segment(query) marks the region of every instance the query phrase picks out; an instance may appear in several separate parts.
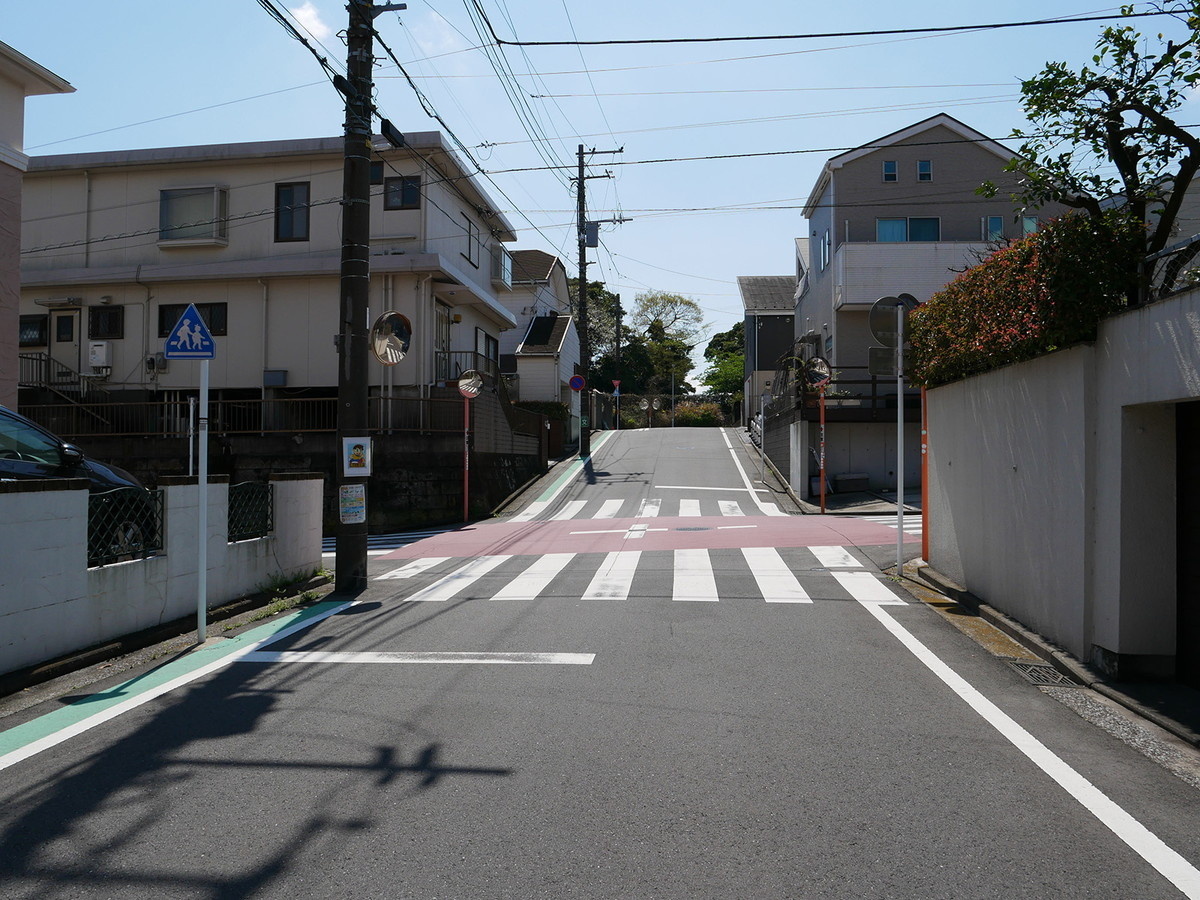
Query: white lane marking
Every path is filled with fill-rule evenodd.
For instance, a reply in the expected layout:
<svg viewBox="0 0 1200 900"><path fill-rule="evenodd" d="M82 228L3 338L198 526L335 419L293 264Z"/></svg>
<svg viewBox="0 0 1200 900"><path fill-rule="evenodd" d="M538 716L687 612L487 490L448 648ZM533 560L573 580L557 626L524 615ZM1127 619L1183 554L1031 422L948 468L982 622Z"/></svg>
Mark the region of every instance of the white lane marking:
<svg viewBox="0 0 1200 900"><path fill-rule="evenodd" d="M413 561L402 567L378 576L373 580L385 580L410 578L447 561L450 557L428 557Z"/></svg>
<svg viewBox="0 0 1200 900"><path fill-rule="evenodd" d="M810 546L809 549L821 565L828 568L862 568L863 564L847 551L846 547L836 546Z"/></svg>
<svg viewBox="0 0 1200 900"><path fill-rule="evenodd" d="M582 600L622 600L627 599L641 554L641 551L616 551L608 554L582 596Z"/></svg>
<svg viewBox="0 0 1200 900"><path fill-rule="evenodd" d="M904 600L888 589L886 585L873 573L866 571L836 572L832 573L837 581L848 591L855 600L864 605L907 605Z"/></svg>
<svg viewBox="0 0 1200 900"><path fill-rule="evenodd" d="M615 518L619 512L624 502L625 501L618 499L611 499L603 502L600 510L593 518L598 519Z"/></svg>
<svg viewBox="0 0 1200 900"><path fill-rule="evenodd" d="M549 518L552 521L568 520L576 518L586 505L586 501L580 500L567 502L562 509L557 513Z"/></svg>
<svg viewBox="0 0 1200 900"><path fill-rule="evenodd" d="M737 470L743 482L745 490L750 493L750 497L764 515L787 515L775 507L776 512L770 512L767 507L757 495L758 491L754 488L741 463L725 429L721 428L721 434Z"/></svg>
<svg viewBox="0 0 1200 900"><path fill-rule="evenodd" d="M515 522L524 522L531 521L548 507L550 503L546 501L532 501L525 510L513 517L510 521Z"/></svg>
<svg viewBox="0 0 1200 900"><path fill-rule="evenodd" d="M648 525L642 524L632 524L626 534L626 539L639 539L644 537L648 529ZM664 529L655 529L658 530L666 530Z"/></svg>
<svg viewBox="0 0 1200 900"><path fill-rule="evenodd" d="M696 499L684 499L680 501L679 517L698 517L701 515L700 506L700 501Z"/></svg>
<svg viewBox="0 0 1200 900"><path fill-rule="evenodd" d="M469 587L481 577L512 557L508 555L478 557L457 570L445 576L427 587L404 599L405 602L441 602L451 599Z"/></svg>
<svg viewBox="0 0 1200 900"><path fill-rule="evenodd" d="M1200 898L1200 871L1087 780L960 676L877 604L863 603L864 607L922 663L1015 747L1065 790L1086 809L1189 898Z"/></svg>
<svg viewBox="0 0 1200 900"><path fill-rule="evenodd" d="M553 553L541 556L523 572L514 578L489 600L535 600L550 583L575 556L575 553Z"/></svg>
<svg viewBox="0 0 1200 900"><path fill-rule="evenodd" d="M774 547L765 548L743 548L742 552L765 601L769 603L811 603L812 601Z"/></svg>
<svg viewBox="0 0 1200 900"><path fill-rule="evenodd" d="M591 665L596 654L582 653L519 653L497 652L443 652L439 651L417 652L261 651L255 651L242 657L237 661L252 663L296 663L377 664L514 664Z"/></svg>
<svg viewBox="0 0 1200 900"><path fill-rule="evenodd" d="M744 516L745 514L740 505L737 501L718 501L718 508L722 516Z"/></svg>
<svg viewBox="0 0 1200 900"><path fill-rule="evenodd" d="M717 530L726 530L747 529L756 528L759 526L752 524L740 525L717 526Z"/></svg>
<svg viewBox="0 0 1200 900"><path fill-rule="evenodd" d="M710 555L706 549L675 549L674 554L674 578L672 600L677 601L718 602L718 598Z"/></svg>
<svg viewBox="0 0 1200 900"><path fill-rule="evenodd" d="M662 499L647 499L642 500L636 518L649 517L658 517L662 501Z"/></svg>
<svg viewBox="0 0 1200 900"><path fill-rule="evenodd" d="M676 490L699 491L730 491L745 492L745 487L720 487L698 486L655 485L654 490ZM769 491L765 488L753 489L758 492L766 493Z"/></svg>

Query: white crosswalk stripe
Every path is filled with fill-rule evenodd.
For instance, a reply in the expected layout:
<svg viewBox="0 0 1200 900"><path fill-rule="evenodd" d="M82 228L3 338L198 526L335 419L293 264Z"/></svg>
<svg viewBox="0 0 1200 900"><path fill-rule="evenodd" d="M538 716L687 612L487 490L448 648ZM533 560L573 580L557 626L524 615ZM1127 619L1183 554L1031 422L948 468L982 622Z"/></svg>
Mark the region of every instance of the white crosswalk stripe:
<svg viewBox="0 0 1200 900"><path fill-rule="evenodd" d="M624 550L607 553L552 553L540 556L483 556L465 561L447 574L444 566L450 559L437 557L409 561L377 579L394 581L401 590L396 599L412 602L438 602L467 598L504 603L553 599L639 602L666 599L679 602L720 603L719 578L728 586L737 584L727 601L739 603L749 600L774 604L810 604L817 600L853 600L869 605L906 603L897 592L843 546L779 549L772 547L713 549L694 548L650 551ZM646 575L638 594L632 591L640 567L646 567Z"/></svg>
<svg viewBox="0 0 1200 900"><path fill-rule="evenodd" d="M811 599L775 548L743 548L743 553L765 601L769 603L812 603Z"/></svg>
<svg viewBox="0 0 1200 900"><path fill-rule="evenodd" d="M567 520L576 518L586 506L586 501L579 500L568 502L560 511L551 517L551 520Z"/></svg>
<svg viewBox="0 0 1200 900"><path fill-rule="evenodd" d="M688 601L715 602L719 601L709 553L702 549L676 549L674 553L674 578L672 599L676 601Z"/></svg>
<svg viewBox="0 0 1200 900"><path fill-rule="evenodd" d="M586 600L625 600L628 596L641 554L641 551L617 551L608 554L581 599Z"/></svg>
<svg viewBox="0 0 1200 900"><path fill-rule="evenodd" d="M662 499L646 499L641 501L636 517L658 517L662 504Z"/></svg>
<svg viewBox="0 0 1200 900"><path fill-rule="evenodd" d="M735 501L718 501L718 506L722 516L744 516L745 514L740 504Z"/></svg>
<svg viewBox="0 0 1200 900"><path fill-rule="evenodd" d="M596 519L615 518L618 514L625 501L618 499L611 499L604 501L598 513L592 517Z"/></svg>
<svg viewBox="0 0 1200 900"><path fill-rule="evenodd" d="M700 500L690 499L684 499L679 501L679 515L682 517L697 517L701 516Z"/></svg>

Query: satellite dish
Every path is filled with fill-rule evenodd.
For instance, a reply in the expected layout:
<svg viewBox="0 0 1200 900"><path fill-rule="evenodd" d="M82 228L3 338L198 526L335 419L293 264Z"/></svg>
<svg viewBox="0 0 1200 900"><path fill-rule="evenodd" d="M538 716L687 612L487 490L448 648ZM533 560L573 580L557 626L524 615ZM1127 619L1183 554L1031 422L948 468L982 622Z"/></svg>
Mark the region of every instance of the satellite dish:
<svg viewBox="0 0 1200 900"><path fill-rule="evenodd" d="M376 321L370 332L370 347L376 359L385 366L393 366L399 363L408 352L412 336L412 325L406 317L394 310L383 313Z"/></svg>
<svg viewBox="0 0 1200 900"><path fill-rule="evenodd" d="M483 386L483 377L477 370L466 370L460 377L458 383L458 391L465 397L469 399L478 396Z"/></svg>

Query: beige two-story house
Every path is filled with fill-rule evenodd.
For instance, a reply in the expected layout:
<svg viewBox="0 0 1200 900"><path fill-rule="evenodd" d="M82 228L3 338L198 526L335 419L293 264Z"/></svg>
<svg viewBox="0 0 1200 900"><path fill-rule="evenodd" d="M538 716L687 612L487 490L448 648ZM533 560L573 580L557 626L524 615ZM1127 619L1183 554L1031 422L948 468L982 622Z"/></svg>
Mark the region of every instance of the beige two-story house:
<svg viewBox="0 0 1200 900"><path fill-rule="evenodd" d="M836 374L827 408L826 471L833 487L839 474L858 487L867 482L872 490L890 490L896 487L896 378L873 375L868 368L869 348L879 346L869 327L869 310L879 298L905 293L922 302L1007 240L1017 239L1037 229L1039 219L1060 213L1057 208L1028 213L1014 208L1011 198L1017 176L1003 171L1015 152L950 116L939 114L827 160L803 210L808 223L807 265L797 284L795 315L796 357L819 355L827 359ZM777 412L791 418L791 482L804 496L812 493L817 410L803 407L795 395L778 402ZM905 400L905 485L919 485L919 398L914 395ZM999 187L993 199L975 193L986 180Z"/></svg>
<svg viewBox="0 0 1200 900"><path fill-rule="evenodd" d="M50 392L70 399L105 394L109 399L180 398L197 388L197 362L164 359L164 342L186 305L194 302L216 340L210 383L215 399L267 400L336 397L343 176L343 139L321 138L38 157L31 160L24 184L20 327L21 382L28 396L44 403ZM511 226L437 133L414 133L401 150L377 140L372 169L370 319L392 309L406 318L412 341L401 362L390 368L371 360L370 396L421 396L472 368L497 377L501 334L517 322L498 298L511 288L511 257L504 245L516 239Z"/></svg>

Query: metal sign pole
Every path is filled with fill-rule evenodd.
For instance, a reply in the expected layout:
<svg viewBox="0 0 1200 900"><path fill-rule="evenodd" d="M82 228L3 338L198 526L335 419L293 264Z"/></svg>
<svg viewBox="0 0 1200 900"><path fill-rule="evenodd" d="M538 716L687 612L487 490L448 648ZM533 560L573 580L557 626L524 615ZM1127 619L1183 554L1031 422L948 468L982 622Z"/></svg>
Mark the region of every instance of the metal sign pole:
<svg viewBox="0 0 1200 900"><path fill-rule="evenodd" d="M463 464L464 522L470 522L469 507L469 440L471 399L464 394L463 398L464 420L464 447Z"/></svg>
<svg viewBox="0 0 1200 900"><path fill-rule="evenodd" d="M896 351L897 397L897 485L896 492L897 514L897 577L902 576L904 527L904 401L903 390L904 318L907 311L903 305L896 305L896 328L897 332Z"/></svg>
<svg viewBox="0 0 1200 900"><path fill-rule="evenodd" d="M826 514L826 400L825 395L827 386L821 385L819 389L819 426L820 432L819 477L820 512Z"/></svg>
<svg viewBox="0 0 1200 900"><path fill-rule="evenodd" d="M207 541L208 499L208 469L209 455L208 440L209 420L208 416L209 398L209 359L201 359L198 429L199 440L198 459L198 547L197 554L198 576L197 609L197 643L203 643L206 639L207 609Z"/></svg>

